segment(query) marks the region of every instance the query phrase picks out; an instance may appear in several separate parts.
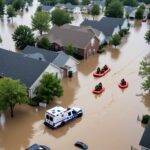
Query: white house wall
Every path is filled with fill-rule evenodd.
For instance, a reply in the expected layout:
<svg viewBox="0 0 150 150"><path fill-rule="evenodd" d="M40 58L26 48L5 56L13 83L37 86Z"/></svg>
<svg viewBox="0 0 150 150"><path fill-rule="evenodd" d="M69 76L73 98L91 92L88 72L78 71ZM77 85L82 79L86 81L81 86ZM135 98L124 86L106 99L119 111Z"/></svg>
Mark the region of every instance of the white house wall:
<svg viewBox="0 0 150 150"><path fill-rule="evenodd" d="M120 30L119 26L115 28L112 35L117 34L118 34Z"/></svg>
<svg viewBox="0 0 150 150"><path fill-rule="evenodd" d="M106 38L104 34L101 32L98 38L99 38L100 42L100 44L104 44L106 42Z"/></svg>
<svg viewBox="0 0 150 150"><path fill-rule="evenodd" d="M77 72L77 66L78 62L72 58L70 57L66 63L65 66L71 67L70 68L70 70L74 72L73 73Z"/></svg>
<svg viewBox="0 0 150 150"><path fill-rule="evenodd" d="M126 19L121 27L121 29L127 29L128 27L128 20Z"/></svg>
<svg viewBox="0 0 150 150"><path fill-rule="evenodd" d="M49 65L39 77L30 88L29 91L29 97L32 98L35 96L34 92L36 87L39 85L40 81L42 78L44 74L49 73L54 73L52 74L57 75L58 78L61 79L63 78L63 71L56 67L51 64L49 64Z"/></svg>

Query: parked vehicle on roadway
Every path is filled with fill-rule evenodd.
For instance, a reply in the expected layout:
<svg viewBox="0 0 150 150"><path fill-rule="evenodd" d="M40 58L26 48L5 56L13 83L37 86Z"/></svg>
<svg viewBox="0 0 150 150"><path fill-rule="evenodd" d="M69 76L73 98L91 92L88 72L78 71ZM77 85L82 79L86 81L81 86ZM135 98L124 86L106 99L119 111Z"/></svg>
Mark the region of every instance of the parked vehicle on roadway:
<svg viewBox="0 0 150 150"><path fill-rule="evenodd" d="M33 145L26 149L27 150L50 150L50 148L44 145L33 144Z"/></svg>
<svg viewBox="0 0 150 150"><path fill-rule="evenodd" d="M69 121L77 118L82 116L83 114L83 113L82 109L77 107L67 108L67 109L60 106L57 106L53 108L46 111L45 116L45 120L44 124L52 128L56 128L60 126L62 126L68 122Z"/></svg>
<svg viewBox="0 0 150 150"><path fill-rule="evenodd" d="M88 148L88 146L84 143L80 141L77 141L74 145L77 147L81 148L79 149L87 150Z"/></svg>

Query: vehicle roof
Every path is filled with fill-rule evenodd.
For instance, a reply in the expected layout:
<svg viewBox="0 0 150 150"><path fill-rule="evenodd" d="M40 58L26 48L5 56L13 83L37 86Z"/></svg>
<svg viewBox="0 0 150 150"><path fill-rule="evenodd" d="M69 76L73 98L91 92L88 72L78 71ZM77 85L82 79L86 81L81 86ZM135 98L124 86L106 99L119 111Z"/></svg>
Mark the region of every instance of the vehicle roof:
<svg viewBox="0 0 150 150"><path fill-rule="evenodd" d="M67 109L64 108L60 106L57 106L53 108L46 111L46 113L48 113L54 116L58 116L59 114L63 114Z"/></svg>

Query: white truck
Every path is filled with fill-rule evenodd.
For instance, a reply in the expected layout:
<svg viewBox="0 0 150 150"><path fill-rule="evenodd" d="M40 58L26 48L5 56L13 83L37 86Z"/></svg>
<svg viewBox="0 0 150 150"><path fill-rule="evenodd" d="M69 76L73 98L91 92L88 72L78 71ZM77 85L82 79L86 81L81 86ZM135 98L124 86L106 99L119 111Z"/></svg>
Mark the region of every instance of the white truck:
<svg viewBox="0 0 150 150"><path fill-rule="evenodd" d="M83 112L81 108L76 107L68 108L66 109L60 106L57 106L53 108L46 111L45 115L45 119L44 123L45 125L50 127L53 128L58 128L56 127L62 126L69 121L82 116L83 114Z"/></svg>

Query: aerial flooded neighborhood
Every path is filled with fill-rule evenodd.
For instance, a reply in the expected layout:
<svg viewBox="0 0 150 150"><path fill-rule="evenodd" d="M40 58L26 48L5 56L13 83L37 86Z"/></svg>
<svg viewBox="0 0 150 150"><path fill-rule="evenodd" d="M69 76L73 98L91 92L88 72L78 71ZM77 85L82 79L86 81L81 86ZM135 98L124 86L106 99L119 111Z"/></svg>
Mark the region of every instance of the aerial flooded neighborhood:
<svg viewBox="0 0 150 150"><path fill-rule="evenodd" d="M0 150L103 150L150 150L150 0L0 0Z"/></svg>

